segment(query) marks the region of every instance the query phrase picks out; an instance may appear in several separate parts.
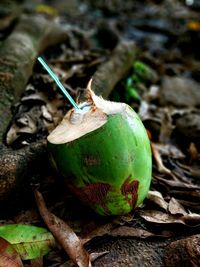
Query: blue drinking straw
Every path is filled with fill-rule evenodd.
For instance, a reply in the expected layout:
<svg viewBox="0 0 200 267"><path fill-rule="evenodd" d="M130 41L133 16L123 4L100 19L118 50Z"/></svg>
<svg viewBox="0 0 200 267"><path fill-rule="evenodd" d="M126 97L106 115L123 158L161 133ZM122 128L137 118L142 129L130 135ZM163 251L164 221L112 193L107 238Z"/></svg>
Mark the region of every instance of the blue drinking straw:
<svg viewBox="0 0 200 267"><path fill-rule="evenodd" d="M36 58L38 59L38 60L49 74L53 79L56 83L59 88L60 88L63 93L68 99L72 105L73 105L76 110L80 110L80 109L75 102L68 92L67 92L65 88L59 80L59 78L57 76L50 68L41 57Z"/></svg>

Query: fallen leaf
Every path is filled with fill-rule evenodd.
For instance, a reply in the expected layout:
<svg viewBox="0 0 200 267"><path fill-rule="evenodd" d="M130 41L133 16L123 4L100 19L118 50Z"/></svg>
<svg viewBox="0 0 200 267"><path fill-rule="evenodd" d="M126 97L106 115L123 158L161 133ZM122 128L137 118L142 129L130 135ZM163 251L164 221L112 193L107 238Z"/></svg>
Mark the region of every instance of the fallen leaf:
<svg viewBox="0 0 200 267"><path fill-rule="evenodd" d="M157 191L149 191L148 194L147 199L154 203L166 211L168 206L168 204L164 199L161 193Z"/></svg>
<svg viewBox="0 0 200 267"><path fill-rule="evenodd" d="M30 105L31 102L32 104L32 102L36 104L38 103L39 104L45 104L47 102L47 98L44 93L40 92L36 92L36 93L25 96L21 98L21 101L23 104Z"/></svg>
<svg viewBox="0 0 200 267"><path fill-rule="evenodd" d="M109 223L102 225L98 227L85 236L83 236L82 241L84 244L96 237L99 236L97 237L103 236L110 233L114 226L113 223Z"/></svg>
<svg viewBox="0 0 200 267"><path fill-rule="evenodd" d="M31 260L31 267L43 267L43 257L39 257L39 258Z"/></svg>
<svg viewBox="0 0 200 267"><path fill-rule="evenodd" d="M120 227L116 228L112 231L111 231L110 235L116 237L114 236L127 237L138 237L144 239L152 237L170 237L174 236L174 233L169 231L165 231L165 230L159 232L159 235L158 233L154 233L137 227L129 226L118 226Z"/></svg>
<svg viewBox="0 0 200 267"><path fill-rule="evenodd" d="M167 224L176 223L184 224L184 222L182 221L180 216L176 216L165 213L160 211L152 210L145 210L147 211L142 211L140 212L140 216L147 221L153 223Z"/></svg>
<svg viewBox="0 0 200 267"><path fill-rule="evenodd" d="M152 153L156 162L158 170L161 173L170 175L171 174L171 170L170 170L164 166L162 159L162 158L159 152L156 148L155 144L152 141L151 143Z"/></svg>
<svg viewBox="0 0 200 267"><path fill-rule="evenodd" d="M91 262L93 262L97 259L109 253L109 251L105 251L103 252L92 253L91 252L90 257Z"/></svg>
<svg viewBox="0 0 200 267"><path fill-rule="evenodd" d="M198 160L200 156L199 155L196 145L192 142L189 147L188 151L189 153L191 163L193 161L194 161Z"/></svg>
<svg viewBox="0 0 200 267"><path fill-rule="evenodd" d="M168 108L164 108L163 111L164 111L163 113L163 117L161 121L161 127L159 137L159 141L160 143L164 143L164 144L169 142L172 132L175 126L173 125L172 118L170 112Z"/></svg>
<svg viewBox="0 0 200 267"><path fill-rule="evenodd" d="M23 267L23 264L19 255L9 242L4 239L0 237L0 266L3 267Z"/></svg>
<svg viewBox="0 0 200 267"><path fill-rule="evenodd" d="M45 105L44 104L41 108L43 118L50 122L53 122L53 119L51 113L50 113Z"/></svg>
<svg viewBox="0 0 200 267"><path fill-rule="evenodd" d="M185 156L180 149L176 146L172 144L166 144L154 143L154 145L160 154L160 155L165 156L167 156L171 158L177 159L181 159L185 158Z"/></svg>
<svg viewBox="0 0 200 267"><path fill-rule="evenodd" d="M31 112L29 113L23 114L20 118L16 120L16 122L12 124L8 132L7 131L6 141L8 145L11 145L20 135L21 134L35 134L37 131L37 119L32 116L31 117Z"/></svg>
<svg viewBox="0 0 200 267"><path fill-rule="evenodd" d="M125 237L136 237L145 238L153 236L155 236L154 234L148 231L138 228L131 227L127 226L121 226L119 227L118 227L111 231L111 233L109 235L116 237L116 236Z"/></svg>
<svg viewBox="0 0 200 267"><path fill-rule="evenodd" d="M55 240L51 233L47 231L47 229L39 227L29 225L15 224L9 224L11 225L6 225L0 226L0 237L1 237L8 241L19 254L23 260L32 259L34 259L46 254L53 248L51 247L55 247Z"/></svg>
<svg viewBox="0 0 200 267"><path fill-rule="evenodd" d="M170 200L169 204L168 205L168 210L171 214L175 215L176 214L186 215L188 214L184 208L176 199L172 197Z"/></svg>
<svg viewBox="0 0 200 267"><path fill-rule="evenodd" d="M35 190L34 192L37 205L40 213L42 217L46 224L57 240L75 264L80 267L90 267L91 265L90 258L89 260L89 255L83 246L82 242L74 232L66 223L56 216L48 211L42 195L40 192Z"/></svg>
<svg viewBox="0 0 200 267"><path fill-rule="evenodd" d="M165 224L182 224L190 227L193 226L198 226L200 223L200 215L195 213L188 214L184 215L181 216L176 214L177 215L168 214L160 211L152 210L146 210L140 212L140 216L147 221L152 223Z"/></svg>
<svg viewBox="0 0 200 267"><path fill-rule="evenodd" d="M154 179L160 183L164 186L165 186L167 190L168 190L170 194L172 194L172 190L182 190L182 191L186 189L191 191L196 189L199 190L199 186L194 185L190 183L183 182L176 180L172 180L166 179L157 175L154 175Z"/></svg>
<svg viewBox="0 0 200 267"><path fill-rule="evenodd" d="M193 211L199 212L200 210L200 203L198 202L199 203L195 202L197 203L191 201L181 200L183 199L178 199L179 203L180 203L185 207L190 210Z"/></svg>

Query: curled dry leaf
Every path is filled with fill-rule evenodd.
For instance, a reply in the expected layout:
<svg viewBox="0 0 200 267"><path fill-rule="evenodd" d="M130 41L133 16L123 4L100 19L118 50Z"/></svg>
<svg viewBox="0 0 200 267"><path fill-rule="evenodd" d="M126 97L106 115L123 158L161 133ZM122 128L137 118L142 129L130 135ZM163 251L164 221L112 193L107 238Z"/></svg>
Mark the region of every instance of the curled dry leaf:
<svg viewBox="0 0 200 267"><path fill-rule="evenodd" d="M168 144L154 143L154 147L156 148L160 155L165 156L167 156L171 158L177 159L181 159L185 158L185 156L180 149L176 146L172 144Z"/></svg>
<svg viewBox="0 0 200 267"><path fill-rule="evenodd" d="M35 197L38 208L41 215L46 224L54 236L75 264L80 267L90 267L91 265L90 258L89 260L89 255L86 250L85 250L81 241L71 228L63 221L53 214L49 212L47 208L42 195L39 191L35 191Z"/></svg>
<svg viewBox="0 0 200 267"><path fill-rule="evenodd" d="M152 141L151 143L152 153L156 162L158 170L161 173L171 175L171 170L170 170L164 166L162 159L162 158L159 152L156 148L155 144Z"/></svg>
<svg viewBox="0 0 200 267"><path fill-rule="evenodd" d="M4 239L0 237L0 266L3 267L23 267L23 264L19 255L12 246L9 242Z"/></svg>
<svg viewBox="0 0 200 267"><path fill-rule="evenodd" d="M166 211L168 206L168 204L164 199L161 193L157 191L149 191L147 198L149 200L157 205Z"/></svg>
<svg viewBox="0 0 200 267"><path fill-rule="evenodd" d="M6 141L8 145L11 145L19 136L19 135L24 133L27 134L32 134L36 133L37 129L37 125L36 127L37 122L35 118L31 116L31 113L26 113L13 124L12 125L9 130L6 137Z"/></svg>
<svg viewBox="0 0 200 267"><path fill-rule="evenodd" d="M44 93L40 92L39 92L25 96L21 98L21 102L24 104L29 104L29 102L34 102L43 104L47 102L47 98Z"/></svg>
<svg viewBox="0 0 200 267"><path fill-rule="evenodd" d="M110 233L113 228L114 227L112 223L108 223L103 225L102 225L98 227L85 236L83 236L82 241L84 243L86 243L92 240L93 238L103 236Z"/></svg>
<svg viewBox="0 0 200 267"><path fill-rule="evenodd" d="M152 237L169 237L173 236L173 233L168 231L163 231L158 234L153 233L149 231L137 227L129 226L120 226L112 230L109 234L110 236L119 237L136 237L144 239Z"/></svg>
<svg viewBox="0 0 200 267"><path fill-rule="evenodd" d="M54 121L53 120L51 113L50 113L45 105L44 104L41 108L43 118L48 121L50 122Z"/></svg>
<svg viewBox="0 0 200 267"><path fill-rule="evenodd" d="M199 190L199 186L198 186L188 183L176 180L172 180L166 179L160 176L156 175L154 175L154 179L165 187L168 191L171 190L169 193L172 194L172 190L174 191L176 190L183 191L185 189L186 191L186 189L190 191L195 190ZM174 176L173 177L174 179Z"/></svg>
<svg viewBox="0 0 200 267"><path fill-rule="evenodd" d="M148 231L138 228L131 227L127 226L122 226L118 227L111 231L110 235L116 237L114 236L127 237L134 237L147 238L152 236L156 236L154 234Z"/></svg>
<svg viewBox="0 0 200 267"><path fill-rule="evenodd" d="M184 208L176 199L172 197L169 202L168 207L169 214L170 213L174 215L177 214L186 215L188 214Z"/></svg>
<svg viewBox="0 0 200 267"><path fill-rule="evenodd" d="M176 214L177 215L168 214L160 211L152 210L145 210L147 211L142 211L140 212L140 216L147 221L152 223L165 224L183 224L187 226L198 226L200 223L200 215L195 213L188 214L184 215L181 216Z"/></svg>

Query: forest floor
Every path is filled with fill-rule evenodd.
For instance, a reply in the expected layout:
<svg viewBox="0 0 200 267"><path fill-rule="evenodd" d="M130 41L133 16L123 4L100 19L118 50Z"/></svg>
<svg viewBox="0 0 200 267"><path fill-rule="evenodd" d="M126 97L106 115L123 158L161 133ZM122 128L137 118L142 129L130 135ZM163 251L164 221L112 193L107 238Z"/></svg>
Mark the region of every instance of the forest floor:
<svg viewBox="0 0 200 267"><path fill-rule="evenodd" d="M0 199L0 225L17 224L26 224L47 227L40 216L34 197L33 187L37 186L43 195L49 210L68 224L84 243L86 249L91 255L97 253L96 258L91 265L95 267L121 267L125 266L144 267L200 266L200 79L200 4L196 1L123 1L117 0L77 1L46 1L46 3L27 1L2 1L0 9L0 91L0 139ZM153 157L153 168L152 181L149 193L143 204L128 215L113 217L101 217L85 206L65 188L61 177L50 165L46 148L46 137L57 126L71 106L57 88L54 82L37 61L39 54L45 59L74 99L81 98L91 77L97 80L97 85L94 89L97 94L114 101L126 102L138 113L148 132L152 147ZM61 247L57 245L52 251L36 260L23 261L24 266L65 267L74 265Z"/></svg>

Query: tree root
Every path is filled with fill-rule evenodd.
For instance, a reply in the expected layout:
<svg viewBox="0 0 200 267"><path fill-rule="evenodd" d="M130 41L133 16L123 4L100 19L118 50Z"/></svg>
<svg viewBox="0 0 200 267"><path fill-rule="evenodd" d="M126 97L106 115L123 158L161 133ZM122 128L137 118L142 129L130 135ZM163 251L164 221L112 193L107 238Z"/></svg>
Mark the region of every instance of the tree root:
<svg viewBox="0 0 200 267"><path fill-rule="evenodd" d="M16 200L22 201L22 199L26 198L27 189L29 185L31 178L39 176L44 176L50 169L47 151L46 150L46 142L38 142L30 145L21 149L16 150L12 150L4 147L0 150L0 206L0 212L4 211L6 213L5 207L8 208L8 203L11 205L15 204Z"/></svg>
<svg viewBox="0 0 200 267"><path fill-rule="evenodd" d="M92 90L94 91L96 95L100 95L104 98L108 98L108 97L115 86L122 78L124 78L130 69L136 57L137 51L135 44L132 42L127 42L123 41L125 42L120 42L116 48L114 49L113 54L110 59L110 60L100 66L95 73L92 78Z"/></svg>
<svg viewBox="0 0 200 267"><path fill-rule="evenodd" d="M39 15L22 15L16 27L6 40L2 42L0 49L0 119L0 143L3 139L3 135L5 132L9 122L12 116L11 111L11 106L18 100L22 93L28 80L31 76L34 63L38 54L50 46L65 40L67 36L66 32L54 22L50 21Z"/></svg>

